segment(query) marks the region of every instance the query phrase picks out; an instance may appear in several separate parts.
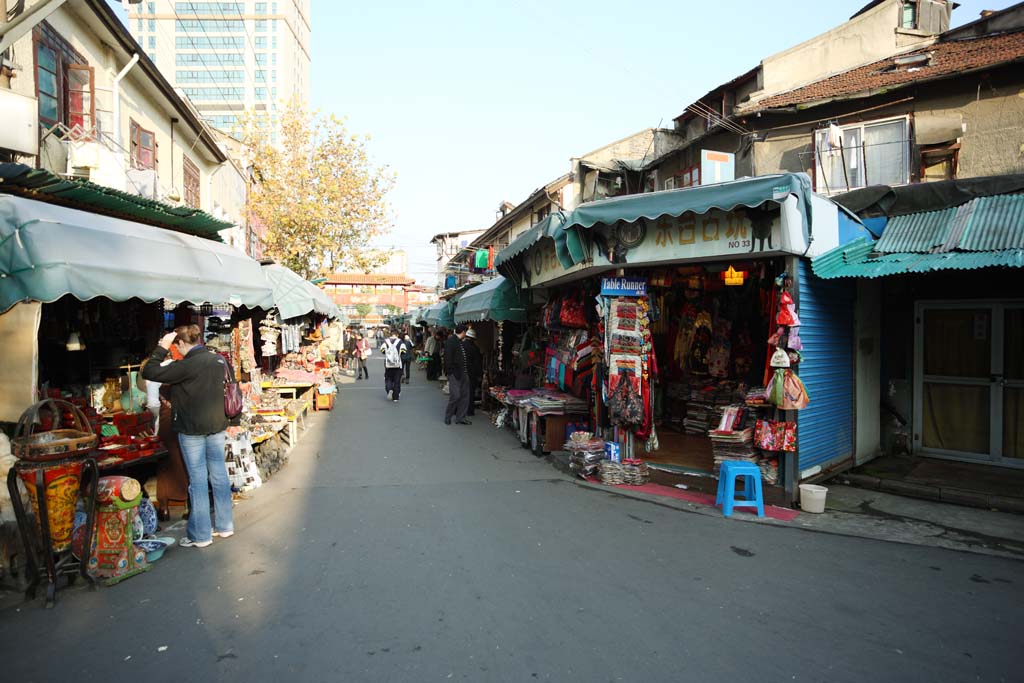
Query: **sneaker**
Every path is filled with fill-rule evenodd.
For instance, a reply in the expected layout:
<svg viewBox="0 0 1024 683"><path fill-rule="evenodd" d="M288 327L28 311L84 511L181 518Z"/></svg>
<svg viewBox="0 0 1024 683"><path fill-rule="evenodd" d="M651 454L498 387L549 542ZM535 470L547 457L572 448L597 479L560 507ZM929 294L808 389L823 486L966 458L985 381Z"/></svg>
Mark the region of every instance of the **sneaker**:
<svg viewBox="0 0 1024 683"><path fill-rule="evenodd" d="M186 536L180 539L179 545L186 548L191 547L202 548L212 545L212 539L207 541L200 542L194 541Z"/></svg>
<svg viewBox="0 0 1024 683"><path fill-rule="evenodd" d="M386 392L389 399L394 400L393 397L393 391L391 390L389 390Z"/></svg>
<svg viewBox="0 0 1024 683"><path fill-rule="evenodd" d="M399 399L397 398L392 398L391 401L394 402L398 402Z"/></svg>
<svg viewBox="0 0 1024 683"><path fill-rule="evenodd" d="M224 532L218 531L213 531L211 536L223 538L228 538L234 535L234 531L228 531Z"/></svg>

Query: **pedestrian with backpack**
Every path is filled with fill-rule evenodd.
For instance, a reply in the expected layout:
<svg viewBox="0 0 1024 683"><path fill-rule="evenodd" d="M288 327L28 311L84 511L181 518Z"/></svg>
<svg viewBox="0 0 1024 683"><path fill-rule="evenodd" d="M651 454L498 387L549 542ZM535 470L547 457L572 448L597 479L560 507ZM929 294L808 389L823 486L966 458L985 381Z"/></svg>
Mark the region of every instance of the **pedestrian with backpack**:
<svg viewBox="0 0 1024 683"><path fill-rule="evenodd" d="M408 384L410 380L411 363L413 359L414 347L412 340L408 334L405 334L403 338L405 345L405 351L402 356L403 374L404 375L403 380L405 384Z"/></svg>
<svg viewBox="0 0 1024 683"><path fill-rule="evenodd" d="M399 338L397 333L393 328L389 336L381 344L380 350L384 357L385 373L385 390L391 401L397 402L400 396L403 371L403 356L407 356L411 351L405 341Z"/></svg>

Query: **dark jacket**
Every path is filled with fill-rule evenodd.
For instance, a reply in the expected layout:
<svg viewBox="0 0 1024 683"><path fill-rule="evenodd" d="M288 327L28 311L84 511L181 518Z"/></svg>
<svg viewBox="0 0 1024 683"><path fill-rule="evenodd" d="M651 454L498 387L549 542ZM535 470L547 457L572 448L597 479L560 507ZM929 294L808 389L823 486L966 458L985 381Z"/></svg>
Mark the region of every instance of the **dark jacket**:
<svg viewBox="0 0 1024 683"><path fill-rule="evenodd" d="M169 352L158 345L152 353L148 362L142 373L143 378L169 385L172 408L172 431L188 435L208 435L224 431L229 423L224 412L224 391L225 361L223 357L202 346L195 347L183 359L162 367L160 363L164 361Z"/></svg>
<svg viewBox="0 0 1024 683"><path fill-rule="evenodd" d="M452 334L447 339L445 343L444 354L445 374L450 377L454 377L460 379L468 375L467 370L467 362L466 353L461 341L456 334Z"/></svg>
<svg viewBox="0 0 1024 683"><path fill-rule="evenodd" d="M466 355L467 369L471 382L475 382L482 378L483 370L483 361L481 352L473 340L468 337L462 341Z"/></svg>

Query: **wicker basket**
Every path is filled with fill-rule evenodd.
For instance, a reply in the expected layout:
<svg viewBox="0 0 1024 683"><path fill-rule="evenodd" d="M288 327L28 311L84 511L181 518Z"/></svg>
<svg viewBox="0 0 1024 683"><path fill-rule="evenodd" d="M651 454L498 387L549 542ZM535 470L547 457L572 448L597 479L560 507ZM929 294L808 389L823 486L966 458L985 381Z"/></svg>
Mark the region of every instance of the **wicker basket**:
<svg viewBox="0 0 1024 683"><path fill-rule="evenodd" d="M34 461L46 461L79 456L83 457L98 444L98 437L90 428L89 422L82 411L71 403L57 399L45 399L28 408L19 419L11 442L13 455L21 460ZM45 432L34 432L40 411L46 405L53 412L56 428ZM62 425L64 412L70 412L74 420L74 425Z"/></svg>

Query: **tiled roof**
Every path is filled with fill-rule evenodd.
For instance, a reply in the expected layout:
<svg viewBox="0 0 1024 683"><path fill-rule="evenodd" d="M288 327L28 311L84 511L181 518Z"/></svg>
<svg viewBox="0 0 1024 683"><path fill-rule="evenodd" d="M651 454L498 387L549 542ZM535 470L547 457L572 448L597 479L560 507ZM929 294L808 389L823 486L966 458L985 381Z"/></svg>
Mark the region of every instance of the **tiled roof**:
<svg viewBox="0 0 1024 683"><path fill-rule="evenodd" d="M326 284L384 285L411 285L415 283L415 280L405 275L383 274L349 273L335 273L327 276Z"/></svg>
<svg viewBox="0 0 1024 683"><path fill-rule="evenodd" d="M939 42L924 48L881 60L810 84L785 93L777 94L737 109L738 114L745 115L760 111L813 103L895 88L918 82L953 76L965 72L1024 60L1024 30L966 40ZM927 63L907 65L907 58L915 55L931 55ZM896 58L905 65L896 67Z"/></svg>

